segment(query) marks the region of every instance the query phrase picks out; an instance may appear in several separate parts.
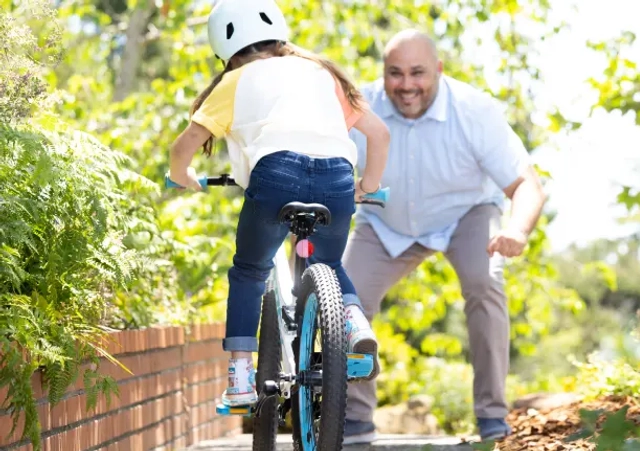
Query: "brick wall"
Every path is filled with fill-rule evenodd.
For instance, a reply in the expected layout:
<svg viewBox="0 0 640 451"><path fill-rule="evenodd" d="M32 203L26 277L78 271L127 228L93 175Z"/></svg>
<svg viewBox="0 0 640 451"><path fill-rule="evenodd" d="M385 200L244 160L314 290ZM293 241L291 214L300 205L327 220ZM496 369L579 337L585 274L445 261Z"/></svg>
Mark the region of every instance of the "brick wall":
<svg viewBox="0 0 640 451"><path fill-rule="evenodd" d="M42 389L40 373L33 374L32 383L38 402L38 409L42 430L43 451L121 451L180 450L199 441L241 433L242 417L221 417L215 414L215 406L225 386L227 354L222 350L223 324L195 325L190 330L178 327L158 328L136 331L125 331L112 334L113 341L107 345L109 352L127 367L133 375L107 361L102 362L100 371L113 377L118 383L120 396L111 398L111 404L107 407L105 398L100 395L96 409L87 412L85 408L86 396L83 391L82 376L67 392L63 400L54 406L50 406ZM5 411L0 411L0 451L32 451L32 445L18 440L22 430L22 420L13 435L8 437L12 421ZM0 390L0 401L5 400L6 390Z"/></svg>

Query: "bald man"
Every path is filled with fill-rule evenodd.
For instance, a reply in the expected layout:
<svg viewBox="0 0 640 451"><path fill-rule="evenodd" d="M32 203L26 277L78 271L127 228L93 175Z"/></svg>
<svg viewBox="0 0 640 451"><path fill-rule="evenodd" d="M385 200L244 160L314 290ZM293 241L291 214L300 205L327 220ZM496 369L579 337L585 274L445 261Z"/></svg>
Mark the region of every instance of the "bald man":
<svg viewBox="0 0 640 451"><path fill-rule="evenodd" d="M482 439L497 439L512 433L504 418L508 412L505 396L505 385L509 364L509 320L503 281L504 258L520 256L539 217L545 198L540 182L522 142L506 121L502 109L491 97L468 85L442 74L443 66L432 39L416 30L406 30L393 37L384 51L384 77L364 87L362 91L373 109L386 122L391 134L389 157L382 184L391 188L391 197L385 209L361 205L356 214L356 226L350 237L344 259L344 266L355 286L369 321L377 314L386 292L427 258L442 251L458 275L464 300L474 378L474 410ZM349 385L345 443L367 443L375 440L375 428L372 419L376 404L375 381ZM358 170L363 171L367 139L355 130L351 135L359 150ZM501 218L505 196L511 199L511 217L503 228Z"/></svg>

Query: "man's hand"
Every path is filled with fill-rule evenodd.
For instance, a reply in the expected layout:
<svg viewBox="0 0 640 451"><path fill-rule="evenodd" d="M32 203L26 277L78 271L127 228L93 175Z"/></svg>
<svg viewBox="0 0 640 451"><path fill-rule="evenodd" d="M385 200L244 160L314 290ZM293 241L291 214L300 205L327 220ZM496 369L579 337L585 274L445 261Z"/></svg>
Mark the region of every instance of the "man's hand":
<svg viewBox="0 0 640 451"><path fill-rule="evenodd" d="M497 252L505 257L515 257L521 255L527 243L527 235L519 230L511 229L506 229L500 231L490 239L487 249L489 256L493 256L494 253Z"/></svg>

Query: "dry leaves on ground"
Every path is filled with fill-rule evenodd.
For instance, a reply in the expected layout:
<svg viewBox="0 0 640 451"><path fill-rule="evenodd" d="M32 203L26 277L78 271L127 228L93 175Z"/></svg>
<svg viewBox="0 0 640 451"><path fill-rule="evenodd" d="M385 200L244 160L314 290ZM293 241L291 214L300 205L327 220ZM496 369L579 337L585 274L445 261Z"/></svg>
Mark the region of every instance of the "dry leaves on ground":
<svg viewBox="0 0 640 451"><path fill-rule="evenodd" d="M502 451L541 450L548 451L571 450L595 450L595 444L583 439L575 441L566 440L581 431L580 409L593 410L601 410L611 412L617 412L626 405L628 410L625 418L640 426L640 399L629 397L609 397L604 399L591 402L577 402L561 407L540 411L530 408L517 409L510 412L507 419L514 432L511 436L497 443L495 449ZM605 418L604 414L598 418L596 431L599 431Z"/></svg>

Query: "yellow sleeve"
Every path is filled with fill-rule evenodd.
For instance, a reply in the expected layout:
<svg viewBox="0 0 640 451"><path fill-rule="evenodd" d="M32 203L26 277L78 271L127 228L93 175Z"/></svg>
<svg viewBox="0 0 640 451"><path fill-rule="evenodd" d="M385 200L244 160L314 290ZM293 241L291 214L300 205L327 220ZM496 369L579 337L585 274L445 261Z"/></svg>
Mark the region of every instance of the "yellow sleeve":
<svg viewBox="0 0 640 451"><path fill-rule="evenodd" d="M212 91L198 110L194 112L191 120L205 127L212 133L215 138L224 138L230 131L233 123L235 98L236 90L242 70L240 68L226 73L220 82Z"/></svg>

